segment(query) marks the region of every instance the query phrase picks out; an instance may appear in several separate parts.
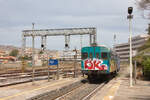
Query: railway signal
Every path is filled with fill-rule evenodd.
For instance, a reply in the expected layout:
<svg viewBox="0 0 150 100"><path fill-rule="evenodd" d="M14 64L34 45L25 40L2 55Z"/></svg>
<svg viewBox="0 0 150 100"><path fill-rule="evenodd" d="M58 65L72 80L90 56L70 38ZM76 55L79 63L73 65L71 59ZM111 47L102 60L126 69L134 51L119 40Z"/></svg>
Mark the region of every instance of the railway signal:
<svg viewBox="0 0 150 100"><path fill-rule="evenodd" d="M75 52L74 59L74 78L78 77L77 76L77 71L76 73L77 69L76 67L77 63L76 64L77 56L77 49L76 48L72 51Z"/></svg>
<svg viewBox="0 0 150 100"><path fill-rule="evenodd" d="M43 51L44 49L44 44L41 44L41 47Z"/></svg>
<svg viewBox="0 0 150 100"><path fill-rule="evenodd" d="M129 26L130 40L130 87L134 86L133 85L132 78L132 67L133 69L132 64L132 34L131 25L131 21L133 18L132 11L133 13L133 7L128 7L128 14L127 19L129 19Z"/></svg>
<svg viewBox="0 0 150 100"><path fill-rule="evenodd" d="M133 10L133 7L128 7L128 14L131 15Z"/></svg>

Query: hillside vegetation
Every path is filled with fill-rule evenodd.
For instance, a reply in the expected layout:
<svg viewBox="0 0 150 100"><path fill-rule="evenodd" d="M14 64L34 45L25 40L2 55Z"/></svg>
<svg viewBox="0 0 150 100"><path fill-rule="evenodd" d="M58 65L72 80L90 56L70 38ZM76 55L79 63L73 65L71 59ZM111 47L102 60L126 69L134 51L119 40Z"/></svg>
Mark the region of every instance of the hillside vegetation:
<svg viewBox="0 0 150 100"><path fill-rule="evenodd" d="M138 49L138 54L132 59L135 60L136 60L138 64L138 67L142 67L142 69L144 76L149 77L150 79L150 37L145 43L143 46Z"/></svg>

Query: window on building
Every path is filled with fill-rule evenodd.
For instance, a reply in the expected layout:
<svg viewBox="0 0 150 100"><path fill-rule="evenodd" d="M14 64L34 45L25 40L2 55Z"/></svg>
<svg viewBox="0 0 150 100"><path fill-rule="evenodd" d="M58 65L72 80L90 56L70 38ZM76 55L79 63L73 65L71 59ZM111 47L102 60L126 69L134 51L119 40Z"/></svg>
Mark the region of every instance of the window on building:
<svg viewBox="0 0 150 100"><path fill-rule="evenodd" d="M101 58L104 59L108 59L108 56L106 52L102 52L101 54Z"/></svg>
<svg viewBox="0 0 150 100"><path fill-rule="evenodd" d="M84 52L82 54L82 59L87 59L88 57L88 53Z"/></svg>

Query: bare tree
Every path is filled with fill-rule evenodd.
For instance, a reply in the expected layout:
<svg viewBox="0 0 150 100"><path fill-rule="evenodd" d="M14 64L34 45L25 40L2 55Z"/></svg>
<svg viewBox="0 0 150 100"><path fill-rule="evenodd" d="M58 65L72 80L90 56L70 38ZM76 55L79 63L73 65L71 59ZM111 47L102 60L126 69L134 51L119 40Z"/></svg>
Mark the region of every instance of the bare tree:
<svg viewBox="0 0 150 100"><path fill-rule="evenodd" d="M142 14L142 16L146 19L150 19L150 0L136 0L136 4L139 10L141 10Z"/></svg>

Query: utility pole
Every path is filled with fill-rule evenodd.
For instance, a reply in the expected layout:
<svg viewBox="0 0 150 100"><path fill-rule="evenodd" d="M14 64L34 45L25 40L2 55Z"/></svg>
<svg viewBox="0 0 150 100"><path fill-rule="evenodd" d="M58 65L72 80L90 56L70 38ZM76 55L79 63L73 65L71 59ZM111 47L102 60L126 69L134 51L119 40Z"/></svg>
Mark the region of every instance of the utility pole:
<svg viewBox="0 0 150 100"><path fill-rule="evenodd" d="M82 49L82 35L80 35L80 47L81 45L80 49Z"/></svg>
<svg viewBox="0 0 150 100"><path fill-rule="evenodd" d="M114 48L113 46L114 50L115 52L116 50L115 51L116 39L116 34L114 34Z"/></svg>
<svg viewBox="0 0 150 100"><path fill-rule="evenodd" d="M57 80L59 80L59 64L57 64ZM59 63L59 60L58 61Z"/></svg>
<svg viewBox="0 0 150 100"><path fill-rule="evenodd" d="M89 38L89 43L91 47L92 44L92 35L90 33Z"/></svg>
<svg viewBox="0 0 150 100"><path fill-rule="evenodd" d="M22 73L24 73L25 67L25 58L24 60L25 56L25 51L26 43L26 39L22 34Z"/></svg>
<svg viewBox="0 0 150 100"><path fill-rule="evenodd" d="M44 39L43 41L44 37L42 35L41 37L41 49L42 61L42 66L44 66L44 46L45 48L44 43Z"/></svg>
<svg viewBox="0 0 150 100"><path fill-rule="evenodd" d="M48 82L50 82L50 74L49 61L49 56L48 49L46 52L47 42L47 36L45 34L44 39L44 44L43 51L44 49L47 55L46 59L47 57L46 61L47 59L47 66L48 74L47 72L48 76Z"/></svg>
<svg viewBox="0 0 150 100"><path fill-rule="evenodd" d="M132 10L133 12L133 7L128 7L128 14L127 19L129 19L129 26L130 40L130 87L134 86L133 85L132 78L132 71L133 73L132 68L133 70L132 63L132 36L131 23L132 18L133 20Z"/></svg>
<svg viewBox="0 0 150 100"><path fill-rule="evenodd" d="M74 59L74 78L78 77L77 76L77 71L76 73L77 69L76 67L77 65L76 61L77 59L77 52L76 47L73 51L75 52Z"/></svg>
<svg viewBox="0 0 150 100"><path fill-rule="evenodd" d="M34 50L35 46L34 48L34 39L35 37L33 33L32 38L32 85L34 85L34 81L35 75L34 77L35 70L34 65L35 67L34 58L34 52L35 54ZM32 30L34 34L34 23L32 23Z"/></svg>

